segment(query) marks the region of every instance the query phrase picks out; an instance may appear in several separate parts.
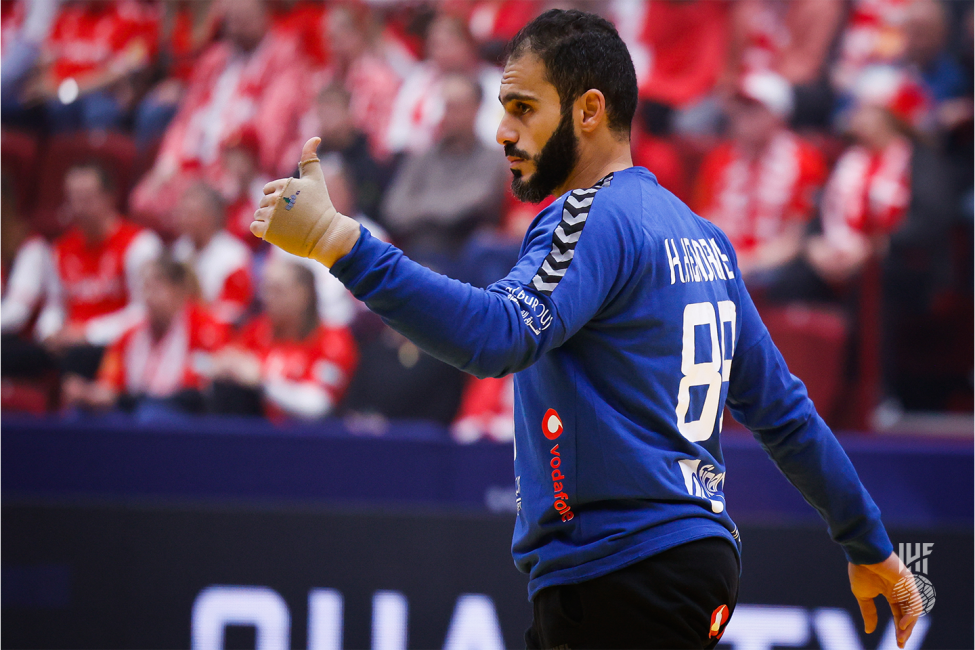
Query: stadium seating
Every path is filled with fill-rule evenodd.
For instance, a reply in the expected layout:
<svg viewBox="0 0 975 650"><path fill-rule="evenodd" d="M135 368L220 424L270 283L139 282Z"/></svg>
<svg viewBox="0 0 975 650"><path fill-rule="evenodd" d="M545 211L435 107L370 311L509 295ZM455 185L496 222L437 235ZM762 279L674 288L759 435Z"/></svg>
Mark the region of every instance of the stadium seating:
<svg viewBox="0 0 975 650"><path fill-rule="evenodd" d="M32 185L29 181L33 178L38 155L38 144L36 138L24 133L4 129L0 135L0 156L3 174L9 177L17 189L18 206L27 206Z"/></svg>

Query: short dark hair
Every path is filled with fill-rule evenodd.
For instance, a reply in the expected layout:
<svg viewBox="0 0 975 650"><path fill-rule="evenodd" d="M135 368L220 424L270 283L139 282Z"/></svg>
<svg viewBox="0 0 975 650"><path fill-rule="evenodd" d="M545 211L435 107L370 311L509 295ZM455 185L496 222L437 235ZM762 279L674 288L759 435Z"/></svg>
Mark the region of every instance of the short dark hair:
<svg viewBox="0 0 975 650"><path fill-rule="evenodd" d="M171 285L187 289L190 287L193 276L192 270L184 263L178 261L167 251L163 251L160 255L151 261L148 265L150 269L155 270L164 281Z"/></svg>
<svg viewBox="0 0 975 650"><path fill-rule="evenodd" d="M200 180L192 183L186 190L184 194L195 194L202 197L209 207L210 213L221 224L225 223L227 206L226 201L220 193L211 185L204 181Z"/></svg>
<svg viewBox="0 0 975 650"><path fill-rule="evenodd" d="M552 9L540 15L520 30L508 45L505 61L519 57L526 53L533 53L541 59L545 66L548 79L555 87L560 97L563 112L568 111L574 101L589 89L600 90L605 97L609 128L619 133L629 134L638 99L636 74L628 49L611 22L599 16L574 10Z"/></svg>
<svg viewBox="0 0 975 650"><path fill-rule="evenodd" d="M450 73L444 76L444 82L448 79L456 79L467 85L471 91L474 102L479 105L483 102L483 89L479 81L471 76L460 73Z"/></svg>
<svg viewBox="0 0 975 650"><path fill-rule="evenodd" d="M95 159L82 160L71 165L67 173L78 170L91 171L97 175L101 189L106 193L114 195L117 187L114 175L102 161Z"/></svg>

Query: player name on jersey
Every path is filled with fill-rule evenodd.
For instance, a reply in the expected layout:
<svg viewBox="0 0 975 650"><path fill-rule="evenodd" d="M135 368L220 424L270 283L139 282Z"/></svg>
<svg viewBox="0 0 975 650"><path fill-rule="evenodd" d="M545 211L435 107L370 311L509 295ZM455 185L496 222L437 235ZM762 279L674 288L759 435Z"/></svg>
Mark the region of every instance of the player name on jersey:
<svg viewBox="0 0 975 650"><path fill-rule="evenodd" d="M672 286L679 279L681 283L712 281L716 279L725 280L735 279L728 256L722 252L715 240L681 238L681 239L664 239Z"/></svg>

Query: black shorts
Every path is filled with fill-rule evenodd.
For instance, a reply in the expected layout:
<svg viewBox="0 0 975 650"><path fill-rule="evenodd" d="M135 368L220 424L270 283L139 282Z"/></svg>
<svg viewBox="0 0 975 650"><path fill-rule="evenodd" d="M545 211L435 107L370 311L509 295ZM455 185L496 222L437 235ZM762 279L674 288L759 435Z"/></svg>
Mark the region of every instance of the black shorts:
<svg viewBox="0 0 975 650"><path fill-rule="evenodd" d="M696 648L714 648L737 602L740 567L737 552L729 541L715 536L677 546L611 573L582 583L549 587L539 591L533 600L534 621L525 636L528 650L561 650L643 648L663 649Z"/></svg>

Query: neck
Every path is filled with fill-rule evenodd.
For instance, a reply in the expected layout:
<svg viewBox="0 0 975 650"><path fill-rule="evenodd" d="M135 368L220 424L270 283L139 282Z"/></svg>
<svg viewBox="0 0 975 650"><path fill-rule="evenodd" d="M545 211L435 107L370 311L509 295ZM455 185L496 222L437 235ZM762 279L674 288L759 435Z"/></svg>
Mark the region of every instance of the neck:
<svg viewBox="0 0 975 650"><path fill-rule="evenodd" d="M302 329L299 321L282 321L284 322L272 323L273 332L275 340L291 340L298 341L302 339Z"/></svg>
<svg viewBox="0 0 975 650"><path fill-rule="evenodd" d="M441 146L445 151L468 152L473 149L477 139L476 134L472 133L456 134L442 137Z"/></svg>
<svg viewBox="0 0 975 650"><path fill-rule="evenodd" d="M580 151L580 160L564 184L554 190L553 195L558 196L570 190L591 187L610 173L623 170L633 166L629 140L623 141L618 140L610 133L611 143L606 147L599 147L598 155L584 151Z"/></svg>
<svg viewBox="0 0 975 650"><path fill-rule="evenodd" d="M83 232L86 240L89 244L94 244L99 243L108 237L118 220L118 216L113 213L110 217L100 222L92 223L82 227Z"/></svg>
<svg viewBox="0 0 975 650"><path fill-rule="evenodd" d="M192 238L196 250L199 251L206 247L218 231L215 230L195 235Z"/></svg>
<svg viewBox="0 0 975 650"><path fill-rule="evenodd" d="M150 333L154 341L160 341L166 334L172 321L172 317L170 320L165 321L153 319L149 320Z"/></svg>
<svg viewBox="0 0 975 650"><path fill-rule="evenodd" d="M759 157L769 146L775 134L771 134L770 136L759 141L742 141L737 144L738 149L744 157L751 159Z"/></svg>
<svg viewBox="0 0 975 650"><path fill-rule="evenodd" d="M889 145L895 141L897 137L897 133L891 132L884 132L882 133L878 133L866 146L873 151L878 153L884 151Z"/></svg>

